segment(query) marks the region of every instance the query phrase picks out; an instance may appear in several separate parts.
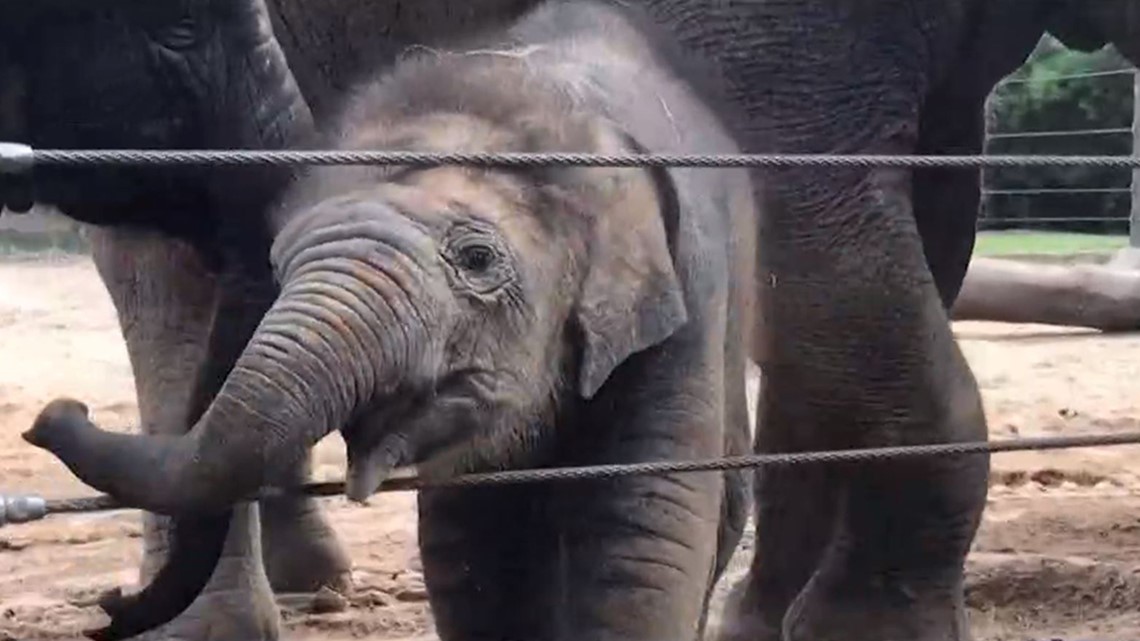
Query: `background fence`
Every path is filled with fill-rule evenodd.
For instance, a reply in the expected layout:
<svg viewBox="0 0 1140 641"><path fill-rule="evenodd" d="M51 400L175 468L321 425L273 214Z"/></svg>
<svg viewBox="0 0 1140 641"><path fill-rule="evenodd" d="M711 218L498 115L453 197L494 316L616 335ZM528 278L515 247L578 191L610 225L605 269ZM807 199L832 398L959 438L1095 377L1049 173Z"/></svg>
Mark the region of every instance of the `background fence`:
<svg viewBox="0 0 1140 641"><path fill-rule="evenodd" d="M1045 36L1023 66L1000 83L992 92L986 105L985 154L1080 154L1113 155L1140 154L1140 77L1135 69L1111 47L1090 54L1068 50L1050 36ZM1119 235L1129 235L1130 211L1140 210L1140 180L1131 170L1092 167L1056 168L1028 167L985 170L983 174L983 191L979 225L981 230L1028 229Z"/></svg>
<svg viewBox="0 0 1140 641"><path fill-rule="evenodd" d="M37 206L33 211L23 215L6 214L0 217L0 257L7 257L47 252L82 253L88 251L88 244L81 230L81 224L64 216L50 207Z"/></svg>

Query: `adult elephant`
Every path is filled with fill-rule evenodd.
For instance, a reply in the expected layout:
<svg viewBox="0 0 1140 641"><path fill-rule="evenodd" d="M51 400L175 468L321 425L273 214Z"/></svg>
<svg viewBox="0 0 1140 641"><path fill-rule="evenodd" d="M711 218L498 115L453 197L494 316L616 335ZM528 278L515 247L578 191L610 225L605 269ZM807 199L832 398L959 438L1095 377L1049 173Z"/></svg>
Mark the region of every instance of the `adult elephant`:
<svg viewBox="0 0 1140 641"><path fill-rule="evenodd" d="M315 133L313 119L272 34L266 9L258 3L222 0L140 3L0 2L0 140L25 141L40 147L117 148L279 148L303 145ZM288 168L185 169L119 167L92 169L37 168L34 199L57 206L70 217L92 224L93 257L118 313L134 375L143 431L155 434L183 434L206 409L277 292L267 256L271 238L262 213L296 173ZM182 610L209 580L205 592L181 619L155 633L160 638L275 638L278 619L271 591L310 592L326 586L344 590L350 565L315 501L288 498L237 507L232 529L227 518L184 520L175 528L168 518L145 514L141 581L150 585L139 597L140 609L158 612L171 597ZM0 204L22 211L33 199L28 183L0 175ZM307 477L307 461L277 481L288 484ZM180 561L220 554L220 565Z"/></svg>
<svg viewBox="0 0 1140 641"><path fill-rule="evenodd" d="M797 168L766 172L772 188L761 236L763 310L756 359L765 371L757 446L763 450L799 450L985 438L985 425L975 382L948 328L946 310L957 294L972 250L979 172L966 170L824 169ZM997 80L1021 63L1046 28L1071 45L1088 49L1112 41L1131 59L1140 61L1140 7L1128 0L1000 0L754 2L642 1L685 44L718 60L745 115L740 142L747 152L968 153L980 151L983 100ZM736 595L736 619L726 630L732 638L849 638L855 631L873 637L967 638L961 591L962 564L983 506L988 463L984 456L898 463L865 468L773 470L757 474L757 555L750 574ZM277 0L273 3L276 32L308 101L318 115L328 112L354 77L407 44L438 43L520 10L520 2L491 2L468 15L458 2L378 2ZM228 55L240 60L250 45L239 43Z"/></svg>

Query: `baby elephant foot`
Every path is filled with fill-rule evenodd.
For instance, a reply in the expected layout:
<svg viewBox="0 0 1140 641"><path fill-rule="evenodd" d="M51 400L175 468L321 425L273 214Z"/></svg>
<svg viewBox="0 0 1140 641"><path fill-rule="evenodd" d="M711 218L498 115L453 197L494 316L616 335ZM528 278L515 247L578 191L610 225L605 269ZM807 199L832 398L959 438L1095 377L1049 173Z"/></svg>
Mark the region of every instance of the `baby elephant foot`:
<svg viewBox="0 0 1140 641"><path fill-rule="evenodd" d="M789 609L783 623L783 637L785 641L850 641L853 630L861 631L861 637L887 640L902 639L917 641L970 641L970 636L960 584L920 585L888 580L866 582L843 582L825 586L817 574Z"/></svg>

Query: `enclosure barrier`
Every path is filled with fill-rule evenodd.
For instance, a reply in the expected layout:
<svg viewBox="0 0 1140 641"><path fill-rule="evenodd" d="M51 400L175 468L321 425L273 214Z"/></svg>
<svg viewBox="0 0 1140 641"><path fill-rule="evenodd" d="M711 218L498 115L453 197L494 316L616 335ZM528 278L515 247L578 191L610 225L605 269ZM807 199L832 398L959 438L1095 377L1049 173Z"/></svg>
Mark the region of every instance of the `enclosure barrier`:
<svg viewBox="0 0 1140 641"><path fill-rule="evenodd" d="M309 150L212 150L56 149L38 150L22 144L0 142L0 174L22 174L40 167L130 166L201 166L394 165L425 167L456 165L483 167L535 167L550 166L611 167L764 168L788 167L925 168L974 168L1028 166L1091 166L1140 170L1140 156L1120 155L935 155L837 154L685 154L651 153L608 154L545 152L449 152Z"/></svg>
<svg viewBox="0 0 1140 641"><path fill-rule="evenodd" d="M1140 101L1135 98L1140 95L1140 70L1130 67L1116 69L1055 75L1048 74L1026 77L1007 77L997 83L986 100L984 111L986 124L982 147L983 153L989 155L993 142L1044 140L1126 138L1131 141L1132 155L1140 155ZM998 90L1011 86L1051 85L1076 81L1101 81L1125 77L1130 80L1129 94L1133 94L1132 119L1131 126L1104 126L1090 121L1084 128L1056 129L997 129L998 120L997 105L1011 96L1002 96ZM993 197L1010 198L1032 198L1044 196L1078 196L1117 194L1132 194L1135 201L1140 193L1140 185L1103 187L1074 185L1065 180L1065 186L1006 188L989 188L992 176L983 171L980 183L982 213L977 220L978 231L990 230L1005 224L1020 225L1090 223L1130 223L1134 229L1140 224L1138 215L1082 215L1013 216L987 215L984 210L995 202ZM1133 204L1132 210L1140 213L1140 206ZM1140 231L1138 227L1131 235L1135 237Z"/></svg>
<svg viewBox="0 0 1140 641"><path fill-rule="evenodd" d="M0 141L0 178L31 174L36 167L127 165L157 166L320 165L401 165L425 167L451 165L490 167L534 167L556 165L604 167L819 167L976 168L1022 166L1092 166L1129 168L1140 171L1140 156L1015 155L958 155L936 156L903 155L763 154L635 154L607 155L574 153L453 153L394 151L207 150L38 150L26 145ZM1039 437L810 452L768 453L709 459L515 470L470 474L441 478L394 478L384 482L376 492L408 491L426 488L483 486L558 481L602 480L636 476L725 471L752 468L814 464L838 464L953 455L966 455L1118 445L1140 445L1140 431L1056 437ZM108 495L49 500L35 495L0 495L0 526L36 521L51 515L130 509L134 508ZM333 497L344 493L344 482L320 482L291 487L265 487L245 501L292 494Z"/></svg>
<svg viewBox="0 0 1140 641"><path fill-rule="evenodd" d="M959 155L955 156L797 154L628 154L612 155L577 153L453 153L394 151L277 150L38 150L23 144L0 142L0 175L30 174L36 167L116 165L172 166L303 165L405 165L427 167L453 164L486 167L531 167L557 165L608 167L828 167L973 168L1011 166L1066 166L1089 165L1140 169L1140 156ZM1111 434L1030 438L810 452L756 454L712 459L501 471L440 478L405 478L386 481L378 491L415 490L430 487L457 487L616 478L628 476L720 471L787 465L852 463L906 458L1134 444L1140 444L1140 431ZM42 519L48 515L132 508L107 495L47 500L37 496L0 496L0 526ZM247 501L290 493L320 496L343 494L344 482L323 482L288 488L265 488Z"/></svg>
<svg viewBox="0 0 1140 641"><path fill-rule="evenodd" d="M514 470L460 475L435 479L418 477L390 479L382 484L377 492L407 491L428 488L454 488L559 481L606 480L624 477L702 472L719 472L739 469L814 464L835 464L954 455L1033 451L1099 446L1140 444L1140 431L1057 437L1036 437L983 441L806 452L756 454L698 460L670 461ZM34 496L0 496L0 526L39 520L50 514L80 513L133 508L107 495L68 499L47 500ZM294 487L269 487L246 499L251 501L291 494L314 496L331 496L344 494L344 481L311 483Z"/></svg>

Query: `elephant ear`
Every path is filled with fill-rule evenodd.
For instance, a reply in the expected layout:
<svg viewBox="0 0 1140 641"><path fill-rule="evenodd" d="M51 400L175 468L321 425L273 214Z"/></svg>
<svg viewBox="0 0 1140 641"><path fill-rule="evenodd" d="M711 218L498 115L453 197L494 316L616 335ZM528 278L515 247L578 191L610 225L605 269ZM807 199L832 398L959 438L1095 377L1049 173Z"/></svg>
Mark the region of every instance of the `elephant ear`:
<svg viewBox="0 0 1140 641"><path fill-rule="evenodd" d="M579 394L588 399L595 395L615 369L630 356L664 341L688 321L688 314L670 243L678 225L679 210L673 180L665 168L590 168L592 221L589 260L575 315L584 341L579 377ZM644 149L630 136L611 127L599 127L595 138L601 153L644 153Z"/></svg>

